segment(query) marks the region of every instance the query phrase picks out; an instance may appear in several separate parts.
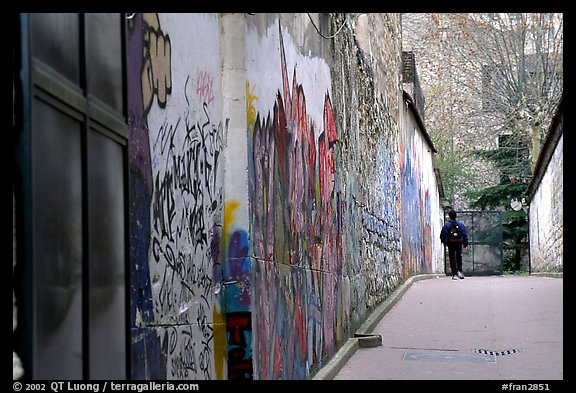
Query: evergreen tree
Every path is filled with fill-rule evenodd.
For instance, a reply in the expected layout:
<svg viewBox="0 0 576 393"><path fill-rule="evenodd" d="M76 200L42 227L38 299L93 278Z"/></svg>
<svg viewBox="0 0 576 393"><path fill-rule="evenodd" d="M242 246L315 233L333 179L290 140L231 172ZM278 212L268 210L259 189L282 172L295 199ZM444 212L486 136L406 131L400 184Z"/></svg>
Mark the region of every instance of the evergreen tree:
<svg viewBox="0 0 576 393"><path fill-rule="evenodd" d="M471 206L480 210L491 209L502 210L504 250L504 270L512 270L517 271L521 270L521 263L523 252L528 249L528 215L524 209L514 210L511 206L511 201L525 201L525 192L528 185L530 174L530 161L528 155L528 147L514 138L504 138L497 149L489 150L480 150L476 152L477 156L490 161L499 169L501 175L499 184L476 191L467 192L467 196L472 200Z"/></svg>

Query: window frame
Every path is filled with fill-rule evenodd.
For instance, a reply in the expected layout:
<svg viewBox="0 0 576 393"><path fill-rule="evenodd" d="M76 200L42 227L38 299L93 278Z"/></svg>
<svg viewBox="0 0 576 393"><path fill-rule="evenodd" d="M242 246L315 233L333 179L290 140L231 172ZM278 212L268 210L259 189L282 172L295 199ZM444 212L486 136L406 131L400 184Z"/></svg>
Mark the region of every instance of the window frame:
<svg viewBox="0 0 576 393"><path fill-rule="evenodd" d="M90 245L90 159L91 133L96 132L119 145L121 149L121 163L122 189L117 191L123 196L122 209L123 255L123 299L124 351L124 379L130 377L130 306L129 237L128 138L126 54L126 22L124 14L120 14L119 27L121 52L119 69L122 88L121 108L117 109L107 104L88 91L86 71L87 34L84 13L74 14L78 19L78 49L80 78L77 84L69 79L36 56L33 43L34 35L32 18L46 15L17 14L15 27L14 52L14 167L13 179L15 202L16 265L14 271L14 287L18 309L18 327L15 333L17 351L22 358L25 370L25 378L34 378L35 373L36 329L36 298L34 280L36 265L40 261L35 255L34 212L40 202L34 200L35 120L33 116L35 105L41 102L53 110L79 122L80 136L81 217L82 273L81 284L82 304L81 308L82 350L82 379L90 379L90 280L89 273L91 264Z"/></svg>

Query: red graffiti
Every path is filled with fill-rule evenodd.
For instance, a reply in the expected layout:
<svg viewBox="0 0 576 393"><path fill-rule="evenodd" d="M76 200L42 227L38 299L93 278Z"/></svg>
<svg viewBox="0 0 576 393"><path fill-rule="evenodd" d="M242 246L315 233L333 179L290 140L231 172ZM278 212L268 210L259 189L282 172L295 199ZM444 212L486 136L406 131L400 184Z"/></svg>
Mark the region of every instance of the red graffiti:
<svg viewBox="0 0 576 393"><path fill-rule="evenodd" d="M258 112L253 134L252 153L254 177L251 181L254 216L252 237L256 256L259 260L254 276L255 313L260 316L255 322L256 340L254 348L261 379L303 379L327 357L333 354L337 346L337 337L341 333L342 304L341 300L342 276L341 202L336 187L336 165L335 144L339 140L329 93L325 92L322 113L322 124L315 124L309 115L304 88L298 81L295 66L290 82L281 30L280 33L282 90L277 92L272 115L265 119ZM279 266L293 266L287 281L280 272Z"/></svg>
<svg viewBox="0 0 576 393"><path fill-rule="evenodd" d="M228 338L228 379L232 380L239 379L252 379L253 370L251 353L252 339L251 312L234 312L226 314L226 327Z"/></svg>
<svg viewBox="0 0 576 393"><path fill-rule="evenodd" d="M214 100L213 83L213 77L206 71L201 70L197 70L196 93L201 102L211 105Z"/></svg>

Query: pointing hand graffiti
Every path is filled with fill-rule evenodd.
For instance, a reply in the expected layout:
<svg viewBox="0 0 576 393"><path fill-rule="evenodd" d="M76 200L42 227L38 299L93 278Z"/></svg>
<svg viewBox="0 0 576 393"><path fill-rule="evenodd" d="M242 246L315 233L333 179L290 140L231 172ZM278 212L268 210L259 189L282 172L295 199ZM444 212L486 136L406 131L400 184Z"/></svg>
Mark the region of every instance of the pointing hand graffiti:
<svg viewBox="0 0 576 393"><path fill-rule="evenodd" d="M171 77L171 46L170 37L164 34L160 27L158 15L154 13L143 13L143 27L144 33L143 42L142 92L144 107L144 112L147 113L151 107L154 94L156 94L158 105L163 109L166 105L167 95L171 93L172 84Z"/></svg>

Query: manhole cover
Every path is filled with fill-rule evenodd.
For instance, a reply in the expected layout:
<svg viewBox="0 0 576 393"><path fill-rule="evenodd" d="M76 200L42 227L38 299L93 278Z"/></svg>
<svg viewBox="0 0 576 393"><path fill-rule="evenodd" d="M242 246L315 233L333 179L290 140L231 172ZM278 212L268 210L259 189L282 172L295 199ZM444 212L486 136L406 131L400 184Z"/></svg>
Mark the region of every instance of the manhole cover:
<svg viewBox="0 0 576 393"><path fill-rule="evenodd" d="M482 354L480 353L471 355L469 354L458 354L452 353L448 354L438 353L423 353L405 352L402 359L403 360L446 361L466 362L483 363L496 363L496 359L495 355L491 354Z"/></svg>

